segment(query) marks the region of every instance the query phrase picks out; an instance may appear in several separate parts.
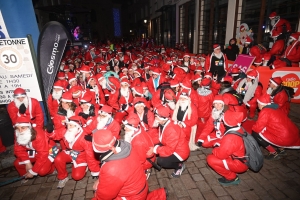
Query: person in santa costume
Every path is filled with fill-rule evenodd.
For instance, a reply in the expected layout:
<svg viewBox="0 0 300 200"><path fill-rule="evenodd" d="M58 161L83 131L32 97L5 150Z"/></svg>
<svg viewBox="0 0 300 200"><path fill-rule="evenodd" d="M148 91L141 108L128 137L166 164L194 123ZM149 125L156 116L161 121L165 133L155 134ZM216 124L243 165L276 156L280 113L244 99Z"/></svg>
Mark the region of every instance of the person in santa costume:
<svg viewBox="0 0 300 200"><path fill-rule="evenodd" d="M28 179L38 175L41 176L45 176L49 174L53 173L54 169L53 158L49 154L49 149L52 149L48 144L48 139L45 134L44 130L38 127L33 127L30 120L29 116L21 116L17 118L15 125L15 136L14 153L17 159L13 162L16 169L20 176L24 176L26 180L22 182L24 182Z"/></svg>
<svg viewBox="0 0 300 200"><path fill-rule="evenodd" d="M237 113L228 110L224 114L223 119L225 127L226 125L226 130L222 139L219 146L213 149L212 154L207 156L207 162L210 167L223 177L218 179L218 181L221 185L228 186L233 185L237 185L241 182L237 174L246 172L248 170L248 166L243 162L236 158L241 158L245 157L245 147L244 142L242 137L232 134L228 134L232 131L236 131L240 133L240 134L244 134L243 129L241 129L241 123L243 119L242 113Z"/></svg>
<svg viewBox="0 0 300 200"><path fill-rule="evenodd" d="M98 116L94 118L92 122L86 127L84 129L87 134L94 134L97 130L106 129L110 130L116 138L120 138L120 129L121 129L120 125L112 116L112 107L108 106L109 105L104 105L98 112Z"/></svg>
<svg viewBox="0 0 300 200"><path fill-rule="evenodd" d="M193 104L197 107L199 106L198 99L198 95L196 90L192 89L191 79L185 78L180 84L181 88L180 86L179 93L179 97L177 94L177 100L179 99L180 95L183 90L188 90L188 93L190 97L192 104Z"/></svg>
<svg viewBox="0 0 300 200"><path fill-rule="evenodd" d="M252 119L254 118L257 107L257 103L256 102L257 98L261 96L262 94L262 85L259 81L259 76L257 70L252 70L247 72L247 78L245 78L242 80L240 82L236 90L243 98L243 102L247 107L249 110L249 118Z"/></svg>
<svg viewBox="0 0 300 200"><path fill-rule="evenodd" d="M282 81L281 77L271 77L269 83L267 91L268 94L270 94L272 103L274 103L278 105L280 110L281 110L287 115L289 114L290 108L290 99L288 95L288 94L284 88L284 87L282 84L283 81Z"/></svg>
<svg viewBox="0 0 300 200"><path fill-rule="evenodd" d="M174 169L174 172L172 172L171 177L176 178L180 177L185 168L185 164L183 162L189 157L190 151L188 142L185 138L185 134L178 125L173 122L170 118L170 113L168 108L164 106L159 106L155 112L155 121L153 126L159 126L159 139L160 143L155 145L154 148L151 148L152 151L159 156L157 159L157 164L163 168L170 169ZM151 151L148 152L151 153Z"/></svg>
<svg viewBox="0 0 300 200"><path fill-rule="evenodd" d="M150 155L148 152L151 147L154 147L154 144L151 138L146 131L142 130L144 129L140 127L140 119L138 115L134 113L130 113L123 122L125 134L124 137L124 141L128 142L131 144L133 152L134 151L136 151L139 156L139 159L142 165L148 180L151 171L152 165L148 160L148 159L152 161L153 162L155 162L156 158L155 154L152 152Z"/></svg>
<svg viewBox="0 0 300 200"><path fill-rule="evenodd" d="M228 61L226 55L221 52L221 46L218 44L214 44L213 47L213 53L209 55L206 57L205 66L205 71L208 72L212 73L216 77L218 81L221 81L223 77L225 77L226 74L228 70L227 71L228 65Z"/></svg>
<svg viewBox="0 0 300 200"><path fill-rule="evenodd" d="M142 84L142 82L145 82L145 80L142 76L143 73L142 69L136 69L133 74L134 76L134 78L131 84L132 87L138 86Z"/></svg>
<svg viewBox="0 0 300 200"><path fill-rule="evenodd" d="M94 103L98 105L104 105L105 103L105 99L104 94L101 87L98 83L96 78L97 78L97 76L95 77L89 77L87 80L87 84L86 91L89 91L92 95L93 93L93 99L96 101L91 103Z"/></svg>
<svg viewBox="0 0 300 200"><path fill-rule="evenodd" d="M197 130L196 138L198 138L210 116L212 111L212 107L214 98L214 94L212 92L210 88L211 80L206 78L207 79L202 79L202 80L200 84L201 86L197 89L198 97L198 103L199 105L197 109L199 109L197 111L198 115Z"/></svg>
<svg viewBox="0 0 300 200"><path fill-rule="evenodd" d="M57 113L59 106L60 100L64 91L64 89L63 85L60 81L56 81L53 86L53 88L52 93L50 93L47 99L47 103L50 116L52 117Z"/></svg>
<svg viewBox="0 0 300 200"><path fill-rule="evenodd" d="M255 57L255 59L253 63L256 66L260 66L262 64L262 60L264 55L267 51L266 47L261 44L257 44L259 45L252 46L249 51L249 55Z"/></svg>
<svg viewBox="0 0 300 200"><path fill-rule="evenodd" d="M197 143L199 147L204 146L202 147L209 148L219 146L220 141L223 136L225 128L223 123L222 118L224 111L224 103L223 99L221 95L217 95L214 97L213 106L214 106L212 110L211 115L207 121L207 122L200 134Z"/></svg>
<svg viewBox="0 0 300 200"><path fill-rule="evenodd" d="M157 91L158 87L160 84L165 82L165 77L161 75L160 69L158 68L154 68L152 72L152 76L151 77L148 81L148 83L147 81L148 88L151 94L153 94Z"/></svg>
<svg viewBox="0 0 300 200"><path fill-rule="evenodd" d="M68 83L69 83L67 87L68 91L69 90L74 86L77 86L78 85L78 81L77 78L76 78L74 73L69 73L68 76Z"/></svg>
<svg viewBox="0 0 300 200"><path fill-rule="evenodd" d="M233 79L231 84L233 89L234 89L235 91L238 86L241 80L247 77L245 73L238 68L236 67L237 68L233 68L231 71L231 75L232 79Z"/></svg>
<svg viewBox="0 0 300 200"><path fill-rule="evenodd" d="M31 124L35 124L37 128L43 128L44 126L44 117L42 109L37 99L27 96L26 91L22 88L17 88L14 90L13 97L14 97L13 101L8 104L7 109L7 110L12 121L13 126L15 125L18 117L22 115L30 116Z"/></svg>
<svg viewBox="0 0 300 200"><path fill-rule="evenodd" d="M197 123L198 117L197 108L193 103L192 105L191 100L189 96L189 91L185 89L186 90L182 90L179 99L176 104L172 117L172 121L173 120L175 124L178 124L186 136L186 139L189 143L190 150L193 151L197 150L198 148L195 144L195 138L197 127Z"/></svg>
<svg viewBox="0 0 300 200"><path fill-rule="evenodd" d="M271 103L271 99L270 95L265 93L257 99L259 109L261 110L259 114L258 118L255 124L252 128L252 134L258 143L260 145L269 151L269 154L264 159L271 160L277 160L281 158L286 155L285 148L300 149L300 136L298 127L294 124L288 116L279 108L277 104ZM277 147L279 148L274 148L274 146Z"/></svg>
<svg viewBox="0 0 300 200"><path fill-rule="evenodd" d="M300 34L299 31L298 33L294 33L290 35L289 39L289 43L284 52L282 56L278 59L276 59L270 67L272 69L276 69L284 67L299 67L300 57L300 47L299 49L300 43L299 38Z"/></svg>
<svg viewBox="0 0 300 200"><path fill-rule="evenodd" d="M54 140L63 140L67 148L67 149L62 151L58 153L54 160L54 164L57 171L57 178L59 181L57 188L63 188L69 179L68 176L68 172L66 168L66 163L73 163L71 175L73 180L77 181L82 179L85 175L88 166L93 177L98 177L100 169L99 162L95 159L93 150L91 142L87 141L84 137L87 133L83 131L82 126L81 118L78 116L74 116L69 118L70 119L66 122L68 127L64 129L54 130L52 126L48 124L47 127L48 136Z"/></svg>
<svg viewBox="0 0 300 200"><path fill-rule="evenodd" d="M86 91L87 90L82 89L82 87L78 85L73 87L68 91L68 92L72 94L73 102L75 105L79 107L80 105L80 100L83 95ZM95 102L94 97L93 99L94 101L92 102ZM90 91L87 92L91 93Z"/></svg>
<svg viewBox="0 0 300 200"><path fill-rule="evenodd" d="M276 12L271 12L273 13L270 13L269 17L272 28L270 32L271 37L272 37L278 33L286 34L287 33L292 31L291 25L290 25L289 21L286 20L281 18L280 17Z"/></svg>
<svg viewBox="0 0 300 200"><path fill-rule="evenodd" d="M113 76L109 76L109 74L105 74L105 76L99 80L98 80L103 90L107 89L109 93L109 98L106 103L114 109L117 110L119 110L119 106L118 102L120 93L120 83L119 79Z"/></svg>
<svg viewBox="0 0 300 200"><path fill-rule="evenodd" d="M82 117L82 120L83 126L87 126L88 125L94 120L96 112L97 114L98 112L98 108L93 105L95 104L92 104L92 97L89 93L85 93L83 97L81 98L80 103L80 107L81 109L77 115Z"/></svg>

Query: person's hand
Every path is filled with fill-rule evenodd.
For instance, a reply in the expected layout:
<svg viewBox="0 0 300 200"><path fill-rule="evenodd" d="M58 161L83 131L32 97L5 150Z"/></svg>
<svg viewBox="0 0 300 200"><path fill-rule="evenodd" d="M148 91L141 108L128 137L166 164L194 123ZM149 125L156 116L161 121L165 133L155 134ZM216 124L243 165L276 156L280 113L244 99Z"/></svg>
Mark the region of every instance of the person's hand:
<svg viewBox="0 0 300 200"><path fill-rule="evenodd" d="M153 153L154 147L150 147L146 154L147 157L151 157L152 156L154 152Z"/></svg>
<svg viewBox="0 0 300 200"><path fill-rule="evenodd" d="M26 165L26 169L27 173L31 168L32 170L32 166L33 167L31 162L24 164Z"/></svg>
<svg viewBox="0 0 300 200"><path fill-rule="evenodd" d="M19 107L19 113L21 114L25 114L26 110L26 107L24 103L22 103Z"/></svg>
<svg viewBox="0 0 300 200"><path fill-rule="evenodd" d="M25 179L28 179L29 177L29 179L34 177L34 175L29 172L28 172L24 175Z"/></svg>
<svg viewBox="0 0 300 200"><path fill-rule="evenodd" d="M94 184L93 186L93 190L96 191L99 183L99 179L97 179Z"/></svg>

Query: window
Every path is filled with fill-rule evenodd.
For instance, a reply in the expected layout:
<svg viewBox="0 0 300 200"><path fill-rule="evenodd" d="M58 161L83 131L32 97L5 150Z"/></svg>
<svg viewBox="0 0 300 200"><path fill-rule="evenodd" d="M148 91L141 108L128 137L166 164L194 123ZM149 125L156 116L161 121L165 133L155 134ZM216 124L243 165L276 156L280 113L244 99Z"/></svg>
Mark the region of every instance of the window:
<svg viewBox="0 0 300 200"><path fill-rule="evenodd" d="M114 36L116 37L120 37L121 35L121 30L120 15L120 10L117 8L113 8L113 13L114 29Z"/></svg>

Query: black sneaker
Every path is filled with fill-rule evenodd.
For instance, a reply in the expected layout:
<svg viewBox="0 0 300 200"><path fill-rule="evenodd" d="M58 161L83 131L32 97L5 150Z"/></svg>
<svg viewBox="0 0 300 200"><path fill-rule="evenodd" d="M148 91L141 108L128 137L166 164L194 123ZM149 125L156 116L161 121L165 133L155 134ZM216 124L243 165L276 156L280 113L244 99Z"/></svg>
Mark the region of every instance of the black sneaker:
<svg viewBox="0 0 300 200"><path fill-rule="evenodd" d="M222 185L227 186L234 185L238 185L240 182L240 178L239 180L238 175L235 179L231 180L227 180L227 179L223 177L218 179L218 182Z"/></svg>
<svg viewBox="0 0 300 200"><path fill-rule="evenodd" d="M279 149L276 149L277 154L281 156L283 156L287 155L287 153L283 148L282 150L278 148Z"/></svg>
<svg viewBox="0 0 300 200"><path fill-rule="evenodd" d="M266 156L263 157L267 160L277 160L281 159L280 155L276 152L274 153L270 153Z"/></svg>

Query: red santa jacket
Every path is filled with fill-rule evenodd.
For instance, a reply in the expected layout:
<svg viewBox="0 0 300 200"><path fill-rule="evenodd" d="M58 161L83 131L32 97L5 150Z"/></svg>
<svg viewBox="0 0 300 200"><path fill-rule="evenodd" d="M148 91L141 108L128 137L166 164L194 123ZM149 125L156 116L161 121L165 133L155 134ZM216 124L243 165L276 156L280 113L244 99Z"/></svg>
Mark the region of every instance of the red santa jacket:
<svg viewBox="0 0 300 200"><path fill-rule="evenodd" d="M49 94L47 101L48 109L51 117L52 117L57 113L60 101L59 100L53 99L52 94Z"/></svg>
<svg viewBox="0 0 300 200"><path fill-rule="evenodd" d="M212 107L214 98L214 94L210 91L210 93L206 92L200 92L204 90L199 89L197 90L198 94L198 118L202 118L207 119L210 117L212 111Z"/></svg>
<svg viewBox="0 0 300 200"><path fill-rule="evenodd" d="M179 118L178 113L177 116L172 117L172 121L173 120L175 124L182 124L184 128L190 127L190 128L197 124L198 117L197 108L196 106L191 103L189 107L188 105L188 109L191 109L190 119L188 116L188 110L185 112L182 118L182 121L178 121L178 116ZM178 109L180 109L179 106Z"/></svg>
<svg viewBox="0 0 300 200"><path fill-rule="evenodd" d="M156 145L154 148L154 153L158 154L162 157L167 157L172 155L172 154L176 156L180 161L183 161L187 159L189 155L190 151L189 147L188 142L185 138L185 134L178 125L174 124L174 122L170 120L168 120L165 124L162 130L159 127L159 140L162 145L163 146Z"/></svg>
<svg viewBox="0 0 300 200"><path fill-rule="evenodd" d="M157 90L154 86L154 81L152 76L147 82L148 89L151 94L154 94ZM165 77L161 75L160 74L159 79L157 87L162 83L165 82Z"/></svg>
<svg viewBox="0 0 300 200"><path fill-rule="evenodd" d="M120 137L120 133L121 127L119 123L112 118L110 119L113 121L107 122L109 123L105 125L103 129L106 129L111 131L114 137L115 136L118 140ZM98 121L98 117L95 117L92 122L88 126L84 128L84 131L88 134L92 134L96 131L98 130L97 127Z"/></svg>
<svg viewBox="0 0 300 200"><path fill-rule="evenodd" d="M97 89L95 88L92 89L88 88L85 90L88 92L92 95L93 99L92 101L94 101L91 103L95 103L102 106L105 105L105 98L104 93L101 86L98 83L96 87L98 88L98 92L97 94L96 91ZM97 105L96 107L98 107Z"/></svg>
<svg viewBox="0 0 300 200"><path fill-rule="evenodd" d="M44 126L44 118L42 109L37 99L28 97L28 106L25 113L28 116L30 116L31 122L32 124L36 124L36 127L43 128ZM17 108L14 102L15 101L13 101L9 103L7 107L7 110L12 121L12 123L14 126L16 122L18 117L20 116L19 109L20 108Z"/></svg>
<svg viewBox="0 0 300 200"><path fill-rule="evenodd" d="M33 166L33 167L30 172L34 175L37 175L42 167L48 159L52 160L49 157L49 149L51 148L48 144L48 139L43 129L37 127L33 129L36 130L36 138L27 145L25 146L18 144L16 140L14 147L14 153L17 158L21 160L22 161L18 163L21 164L25 164L30 162L29 152L28 151L32 150L36 152L33 152L32 156L35 157L36 161Z"/></svg>
<svg viewBox="0 0 300 200"><path fill-rule="evenodd" d="M272 55L280 55L282 54L284 49L285 43L283 39L282 39L275 41L275 42L272 47L268 53Z"/></svg>
<svg viewBox="0 0 300 200"><path fill-rule="evenodd" d="M290 109L290 105L289 98L285 90L283 89L281 89L278 93L272 94L271 93L271 98L274 103L278 105L280 110L282 110L287 116L289 113Z"/></svg>
<svg viewBox="0 0 300 200"><path fill-rule="evenodd" d="M149 156L146 155L150 148L155 146L151 138L147 133L147 132L141 129L140 129L132 135L131 146L132 146L132 150L137 152L140 161L142 165L144 170L148 169L152 167L152 164L148 161L145 159L147 158L151 159L154 163L155 159L155 155L154 154Z"/></svg>
<svg viewBox="0 0 300 200"><path fill-rule="evenodd" d="M55 129L60 129L61 127L65 127L66 125L67 120L68 122L68 117L64 115L56 113L53 117L53 122ZM76 107L74 114L71 116L78 116L79 113L81 109L80 107Z"/></svg>
<svg viewBox="0 0 300 200"><path fill-rule="evenodd" d="M297 40L292 43L292 44L287 47L282 57L286 58L297 65L294 65L298 67L299 65L300 64L296 63L300 61L300 42Z"/></svg>
<svg viewBox="0 0 300 200"><path fill-rule="evenodd" d="M70 155L71 157L72 155L75 150L78 154L76 159L72 159L72 163L75 168L84 166L88 166L93 176L95 176L99 175L100 167L100 163L95 158L92 143L84 139L84 136L87 134L81 129L79 132L76 136L74 142L70 143L64 138L65 132L66 134L67 129L62 129L56 130L56 129L50 134L48 134L48 137L54 140L63 140L66 147L65 153Z"/></svg>
<svg viewBox="0 0 300 200"><path fill-rule="evenodd" d="M271 105L264 107L260 112L257 120L255 124L252 128L252 130L258 133L265 140L271 144L277 146L281 147L296 148L300 148L300 137L298 128L281 109L277 109L276 105L272 104Z"/></svg>
<svg viewBox="0 0 300 200"><path fill-rule="evenodd" d="M199 136L198 141L204 142L204 140L212 141L213 140L218 139L223 137L225 130L224 124L223 121L219 120L215 120L210 116L203 129Z"/></svg>
<svg viewBox="0 0 300 200"><path fill-rule="evenodd" d="M120 93L119 90L116 90L114 93L110 92L109 93L109 98L107 102L106 101L107 105L108 105L115 109L115 110L119 110L120 109L119 106L119 102L118 104L119 98Z"/></svg>
<svg viewBox="0 0 300 200"><path fill-rule="evenodd" d="M292 31L291 26L289 22L290 21L288 21L284 19L279 19L273 26L270 32L271 36L276 35L278 35L278 33L282 33L284 32L284 28L285 26L285 30L286 32L290 32Z"/></svg>
<svg viewBox="0 0 300 200"><path fill-rule="evenodd" d="M135 151L131 150L130 155L126 157L121 159L117 159L118 154L114 155L109 158L102 164L99 177L100 177L99 182L95 196L92 200L106 200L110 199L119 200L126 199L130 200L137 199L145 199L148 191L148 187L146 181L146 177L138 156ZM121 142L121 149L125 148Z"/></svg>
<svg viewBox="0 0 300 200"><path fill-rule="evenodd" d="M179 81L177 82L182 82L186 76L188 74L184 71L185 70L179 67L175 67L173 71L174 75L172 78L175 79L175 78Z"/></svg>

